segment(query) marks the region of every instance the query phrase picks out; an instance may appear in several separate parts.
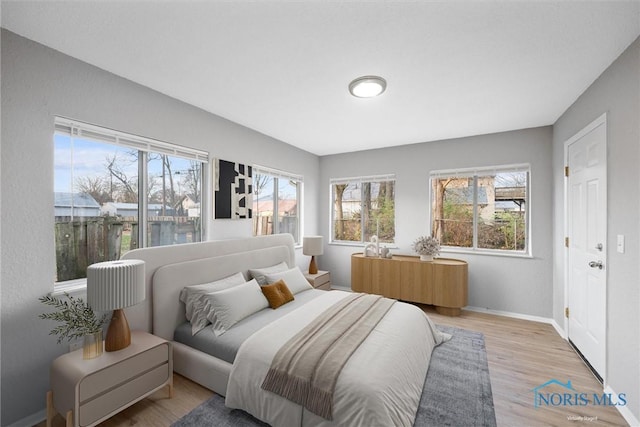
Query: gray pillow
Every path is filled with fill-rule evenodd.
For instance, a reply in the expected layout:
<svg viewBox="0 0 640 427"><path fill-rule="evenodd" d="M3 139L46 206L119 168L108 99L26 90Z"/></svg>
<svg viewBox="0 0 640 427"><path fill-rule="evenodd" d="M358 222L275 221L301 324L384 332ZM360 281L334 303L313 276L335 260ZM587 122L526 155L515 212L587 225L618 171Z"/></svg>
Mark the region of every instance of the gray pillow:
<svg viewBox="0 0 640 427"><path fill-rule="evenodd" d="M280 263L269 267L260 268L256 269L249 269L249 272L252 278L256 279L256 280L260 286L268 284L265 276L268 274L280 272L285 271L289 269L288 265L284 261Z"/></svg>
<svg viewBox="0 0 640 427"><path fill-rule="evenodd" d="M196 285L187 286L181 290L180 297L180 301L185 302L186 311L185 316L190 322L195 310L197 311L198 307L194 307L202 294L218 291L234 286L245 283L246 279L241 271L231 276L208 283Z"/></svg>

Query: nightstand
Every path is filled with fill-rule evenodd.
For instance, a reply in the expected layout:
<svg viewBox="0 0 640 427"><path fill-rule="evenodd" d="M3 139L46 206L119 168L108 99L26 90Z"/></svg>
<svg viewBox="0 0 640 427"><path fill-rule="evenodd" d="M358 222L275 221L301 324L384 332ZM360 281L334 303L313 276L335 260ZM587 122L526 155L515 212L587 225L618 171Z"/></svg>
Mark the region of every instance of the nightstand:
<svg viewBox="0 0 640 427"><path fill-rule="evenodd" d="M66 417L66 427L93 426L148 396L168 384L169 399L173 394L172 346L170 342L142 331L131 331L131 345L124 349L112 352L105 352L99 357L85 360L81 349L60 356L52 363L50 371L50 390L47 394L47 427L51 427L51 421L57 411Z"/></svg>
<svg viewBox="0 0 640 427"><path fill-rule="evenodd" d="M308 271L303 274L307 280L314 288L324 290L331 290L331 282L330 273L327 271L318 270L318 273L314 274L310 274Z"/></svg>

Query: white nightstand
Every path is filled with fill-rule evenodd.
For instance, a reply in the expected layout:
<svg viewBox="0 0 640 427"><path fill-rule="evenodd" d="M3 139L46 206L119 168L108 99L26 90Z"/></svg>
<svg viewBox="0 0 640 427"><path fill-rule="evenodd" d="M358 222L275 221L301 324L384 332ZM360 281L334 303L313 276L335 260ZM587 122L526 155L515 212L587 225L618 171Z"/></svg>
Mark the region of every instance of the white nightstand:
<svg viewBox="0 0 640 427"><path fill-rule="evenodd" d="M318 270L318 273L314 274L310 274L307 270L304 274L305 277L312 286L317 289L327 290L331 290L331 282L330 273L327 271Z"/></svg>
<svg viewBox="0 0 640 427"><path fill-rule="evenodd" d="M170 342L145 332L131 331L131 345L124 349L112 352L105 352L100 356L93 359L83 360L82 349L62 355L53 361L50 371L50 390L47 394L47 427L51 427L51 421L57 411L66 417L66 427L93 426L119 412L167 385L170 399L173 394L173 381L172 348Z"/></svg>

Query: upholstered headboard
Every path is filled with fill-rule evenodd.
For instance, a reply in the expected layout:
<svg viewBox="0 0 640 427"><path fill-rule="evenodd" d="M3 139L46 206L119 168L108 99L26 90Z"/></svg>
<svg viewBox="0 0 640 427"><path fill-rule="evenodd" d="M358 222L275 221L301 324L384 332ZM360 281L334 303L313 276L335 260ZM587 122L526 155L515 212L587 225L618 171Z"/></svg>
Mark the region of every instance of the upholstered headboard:
<svg viewBox="0 0 640 427"><path fill-rule="evenodd" d="M174 269L166 268L167 272L162 274L168 277L181 271L185 274L176 285L181 287L191 284L203 283L230 275L238 271L246 272L247 269L263 267L271 264L259 264L263 262L270 262L276 258L287 263L291 267L295 266L295 254L293 237L289 234L280 234L231 240L226 240L136 249L125 254L122 259L140 259L145 261L145 280L146 298L144 302L135 306L127 308L126 313L131 329L140 329L155 333L153 325L153 289L152 284L154 276L161 267L197 261L201 262ZM261 249L281 247L275 251L267 251L260 254ZM178 289L175 300L175 307L179 307L178 296ZM235 254L239 255L222 260L219 258ZM237 269L228 273L227 266ZM170 335L168 339L172 339L173 333L173 328ZM206 276L206 281L198 281ZM173 313L173 315L183 315L183 313ZM174 291L172 286L168 292ZM187 272L190 268L193 273Z"/></svg>
<svg viewBox="0 0 640 427"><path fill-rule="evenodd" d="M175 328L185 321L185 305L179 301L179 293L185 286L206 283L227 277L241 271L247 280L249 277L249 268L262 268L285 262L294 267L289 262L289 248L285 246L275 246L261 249L209 258L166 265L157 269L152 279L152 293L153 334L172 341Z"/></svg>

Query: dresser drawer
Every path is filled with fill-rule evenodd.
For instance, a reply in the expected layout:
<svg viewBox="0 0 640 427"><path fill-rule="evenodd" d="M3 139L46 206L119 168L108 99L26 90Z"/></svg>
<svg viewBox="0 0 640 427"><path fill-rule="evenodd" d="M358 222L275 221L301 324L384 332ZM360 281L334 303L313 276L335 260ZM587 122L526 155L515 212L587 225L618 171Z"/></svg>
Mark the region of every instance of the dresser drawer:
<svg viewBox="0 0 640 427"><path fill-rule="evenodd" d="M324 285L330 282L330 275L328 272L325 274L317 276L314 280L313 286L316 288L320 288Z"/></svg>
<svg viewBox="0 0 640 427"><path fill-rule="evenodd" d="M163 385L168 379L170 374L169 369L169 363L164 364L106 393L84 403L80 405L78 421L80 426L86 426L93 423L117 410L119 410L155 388Z"/></svg>
<svg viewBox="0 0 640 427"><path fill-rule="evenodd" d="M315 289L326 290L331 290L331 282L329 281L326 282L318 286L316 284Z"/></svg>
<svg viewBox="0 0 640 427"><path fill-rule="evenodd" d="M96 372L89 375L82 380L79 385L79 399L80 403L111 389L148 370L153 367L167 363L169 359L169 344L165 343L155 347Z"/></svg>

